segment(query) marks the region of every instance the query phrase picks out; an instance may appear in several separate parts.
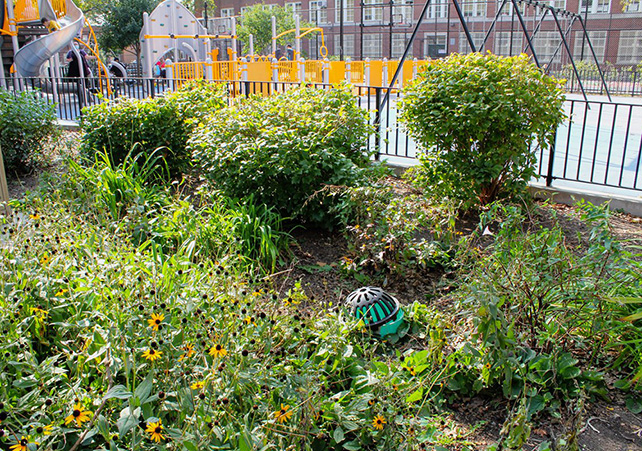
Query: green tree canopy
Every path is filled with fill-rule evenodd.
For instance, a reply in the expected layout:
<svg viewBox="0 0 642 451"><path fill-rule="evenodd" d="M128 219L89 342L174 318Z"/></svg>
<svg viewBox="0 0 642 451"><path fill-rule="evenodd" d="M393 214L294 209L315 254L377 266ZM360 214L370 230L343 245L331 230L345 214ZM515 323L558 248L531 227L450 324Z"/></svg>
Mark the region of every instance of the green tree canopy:
<svg viewBox="0 0 642 451"><path fill-rule="evenodd" d="M276 16L276 24L277 34L290 30L295 28L295 22L294 15L292 10L281 6L276 6L271 9L266 8L263 3L251 6L244 12L237 29L237 34L245 49L249 49L249 34L253 35L255 52L260 53L271 53L272 32L271 17ZM277 43L282 45L294 42L294 32L278 39ZM301 22L300 27L309 27L313 25L305 22Z"/></svg>
<svg viewBox="0 0 642 451"><path fill-rule="evenodd" d="M133 48L138 58L140 57L140 47L139 36L143 23L143 12L151 13L158 4L160 0L123 0L97 1L93 0L91 5L92 11L94 17L99 17L102 24L102 28L99 38L99 44L103 50L118 53L131 47Z"/></svg>

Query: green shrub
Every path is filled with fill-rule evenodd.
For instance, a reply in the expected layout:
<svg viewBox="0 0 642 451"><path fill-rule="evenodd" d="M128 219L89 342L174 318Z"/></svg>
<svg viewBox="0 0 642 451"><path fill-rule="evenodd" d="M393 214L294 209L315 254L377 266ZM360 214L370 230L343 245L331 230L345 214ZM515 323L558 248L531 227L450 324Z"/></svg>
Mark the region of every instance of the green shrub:
<svg viewBox="0 0 642 451"><path fill-rule="evenodd" d="M85 110L81 123L83 134L81 141L81 153L91 160L97 152L107 151L114 165L120 165L125 159L134 145L139 143L141 156L149 155L157 149L162 148L162 154L171 176L177 176L187 171L190 165L190 157L185 148L193 122L211 110L223 107L227 103L223 86L201 82L188 84L176 92L163 97L141 100L121 98L113 102L107 102Z"/></svg>
<svg viewBox="0 0 642 451"><path fill-rule="evenodd" d="M406 88L402 106L401 120L405 123L410 133L427 152L423 160L423 182L433 190L437 196L446 196L464 201L466 206L476 203L483 205L491 202L504 192L510 194L522 190L534 175L535 156L530 148L535 139L542 146L551 146L556 128L564 117L561 109L564 97L556 79L545 75L524 55L513 57L502 57L489 54L474 53L466 55L455 54L428 65L415 82Z"/></svg>
<svg viewBox="0 0 642 451"><path fill-rule="evenodd" d="M7 173L25 173L37 166L43 155L43 149L47 141L57 133L55 109L53 105L48 105L44 99L40 99L35 92L13 93L0 88L0 145Z"/></svg>
<svg viewBox="0 0 642 451"><path fill-rule="evenodd" d="M360 168L368 164L369 157L365 149L370 129L365 111L358 107L349 89L345 87L324 91L304 87L266 98L252 98L241 101L238 105L216 112L197 127L188 145L197 163L214 186L232 198L241 198L253 195L256 201L276 208L284 216L297 217L319 224L327 224L331 203L327 197L319 196L308 199L325 184L338 185L351 185L360 177Z"/></svg>

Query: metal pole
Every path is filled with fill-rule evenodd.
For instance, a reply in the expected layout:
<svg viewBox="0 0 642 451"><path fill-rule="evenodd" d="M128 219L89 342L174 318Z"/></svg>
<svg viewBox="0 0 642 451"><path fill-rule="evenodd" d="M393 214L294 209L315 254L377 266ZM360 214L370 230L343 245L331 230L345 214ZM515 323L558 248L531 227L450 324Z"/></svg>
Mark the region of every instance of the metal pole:
<svg viewBox="0 0 642 451"><path fill-rule="evenodd" d="M209 20L208 13L208 5L206 0L204 3L204 15L205 27L207 31L208 29L207 33L209 34L209 28L208 24Z"/></svg>
<svg viewBox="0 0 642 451"><path fill-rule="evenodd" d="M340 4L340 33L339 48L339 52L340 60L343 61L344 59L344 4L347 0L337 0Z"/></svg>
<svg viewBox="0 0 642 451"><path fill-rule="evenodd" d="M551 11L558 30L563 43L570 58L573 69L578 80L579 85L582 91L585 101L589 102L588 101L582 82L581 82L579 73L576 66L569 47L564 35L556 14L554 8L551 8Z"/></svg>
<svg viewBox="0 0 642 451"><path fill-rule="evenodd" d="M547 73L550 71L550 67L557 54L561 48L563 44L561 40L557 47L548 63L544 72ZM565 33L565 36L568 36L568 34L571 30L575 20L577 19L574 15Z"/></svg>
<svg viewBox="0 0 642 451"><path fill-rule="evenodd" d="M393 8L394 0L389 0L389 8L390 6L389 12L390 16L389 23L389 59L392 60L393 58L393 24L394 26L393 19Z"/></svg>
<svg viewBox="0 0 642 451"><path fill-rule="evenodd" d="M537 26L534 27L534 30L531 36L531 39L535 38L535 37L538 32L539 31L544 19L548 13L549 11L549 9L548 8L544 8L544 13L541 18L537 25Z"/></svg>
<svg viewBox="0 0 642 451"><path fill-rule="evenodd" d="M453 5L454 5L462 26L463 26L466 37L470 47L473 53L477 51L477 50L467 25L466 21L460 6L458 0L453 0Z"/></svg>
<svg viewBox="0 0 642 451"><path fill-rule="evenodd" d="M363 55L363 41L364 19L364 0L361 0L360 3L360 57L363 61L365 59Z"/></svg>
<svg viewBox="0 0 642 451"><path fill-rule="evenodd" d="M606 93L610 101L612 101L611 96L606 83L604 77L602 70L601 70L599 62L589 37L587 30L583 21L582 20L581 16L578 16L586 37L586 41L592 54L595 61ZM572 62L572 56L571 59Z"/></svg>
<svg viewBox="0 0 642 451"><path fill-rule="evenodd" d="M528 46L531 50L534 59L537 66L541 69L541 66L537 57L536 52L527 31L527 29L522 15L518 8L517 1L515 0L511 0L515 11L527 41Z"/></svg>
<svg viewBox="0 0 642 451"><path fill-rule="evenodd" d="M272 40L272 53L275 57L276 55L277 45L276 34L277 36L276 27L276 16L271 16L272 39Z"/></svg>
<svg viewBox="0 0 642 451"><path fill-rule="evenodd" d="M418 19L412 34L406 46L393 77L389 84L389 86L381 103L377 102L378 106L375 119L375 123L380 123L381 115L381 111L385 106L389 99L391 90L399 75L403 68L403 64L413 44L421 24L425 16L431 0L427 0Z"/></svg>
<svg viewBox="0 0 642 451"><path fill-rule="evenodd" d="M502 2L497 11L493 21L490 26L480 46L479 51L482 52L485 45L496 24L507 1L508 0L502 0Z"/></svg>
<svg viewBox="0 0 642 451"><path fill-rule="evenodd" d="M11 38L13 47L13 51L14 55L18 52L19 48L19 44L17 36L17 33L14 10L13 2L13 0L5 1L7 12L7 17L9 20L9 28L12 33Z"/></svg>

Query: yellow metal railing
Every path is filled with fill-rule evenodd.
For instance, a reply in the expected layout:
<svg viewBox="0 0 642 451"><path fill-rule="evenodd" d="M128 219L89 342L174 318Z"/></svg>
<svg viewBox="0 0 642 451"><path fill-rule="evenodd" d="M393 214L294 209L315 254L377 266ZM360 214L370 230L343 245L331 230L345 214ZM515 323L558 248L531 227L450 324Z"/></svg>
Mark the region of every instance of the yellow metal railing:
<svg viewBox="0 0 642 451"><path fill-rule="evenodd" d="M349 77L350 83L357 84L365 84L365 61L352 61L350 65Z"/></svg>
<svg viewBox="0 0 642 451"><path fill-rule="evenodd" d="M305 81L316 83L323 83L323 76L322 71L323 65L323 61L317 61L311 60L313 61L305 61Z"/></svg>
<svg viewBox="0 0 642 451"><path fill-rule="evenodd" d="M298 63L295 61L277 61L278 81L287 82L295 82L299 81L298 70Z"/></svg>
<svg viewBox="0 0 642 451"><path fill-rule="evenodd" d="M36 21L40 20L39 10L38 7L37 0L16 0L14 7L14 15L17 22L21 22Z"/></svg>
<svg viewBox="0 0 642 451"><path fill-rule="evenodd" d="M212 78L215 80L221 80L234 81L238 80L238 62L234 61L216 61L211 64L212 70Z"/></svg>
<svg viewBox="0 0 642 451"><path fill-rule="evenodd" d="M67 0L51 0L51 5L58 19L59 18L63 17L67 14L66 1Z"/></svg>

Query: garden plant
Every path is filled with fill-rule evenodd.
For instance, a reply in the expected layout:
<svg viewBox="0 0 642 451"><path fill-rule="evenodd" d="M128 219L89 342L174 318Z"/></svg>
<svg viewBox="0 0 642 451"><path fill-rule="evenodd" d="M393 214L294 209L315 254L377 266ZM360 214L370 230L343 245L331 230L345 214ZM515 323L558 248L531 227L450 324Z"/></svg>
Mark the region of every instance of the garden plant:
<svg viewBox="0 0 642 451"><path fill-rule="evenodd" d="M550 205L501 199L463 217L460 206L487 185L426 185L427 173L402 180L371 164L365 146L370 127L347 87L322 92L305 87L264 99L227 100L218 86L189 85L164 99L104 105L86 115L80 158L66 158L58 171L42 175L40 190L11 201L11 211L0 214L0 328L4 339L0 359L0 450L47 450L463 450L576 449L589 404L619 395L632 413L640 413L642 264L636 248L613 238L609 209L582 203L573 210L587 227L586 240L572 241ZM347 243L340 260L322 267L345 283L382 286L394 295L407 280L430 287L426 294L401 290L405 321L394 334L381 338L340 306L347 293L340 289L321 299L310 296L305 277L296 278L296 230L334 227L331 246ZM502 419L482 446L478 431L488 431L489 421L481 417L465 427L457 420L457 409L487 399ZM554 90L554 81L537 78L523 60L475 56L466 64L481 77L492 64L500 70L522 70ZM502 149L515 158L510 177L493 173L504 183L522 183L529 157L513 135ZM151 124L169 124L176 133L169 152ZM88 124L124 141L114 147ZM548 140L546 130L518 132L526 142L535 133ZM532 436L543 427L551 433L535 443ZM469 146L450 150L472 154L480 145ZM176 177L188 169L190 177Z"/></svg>

